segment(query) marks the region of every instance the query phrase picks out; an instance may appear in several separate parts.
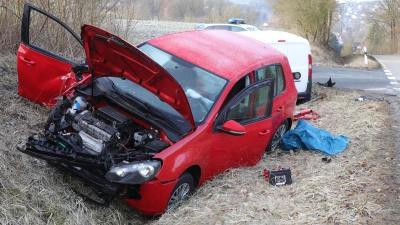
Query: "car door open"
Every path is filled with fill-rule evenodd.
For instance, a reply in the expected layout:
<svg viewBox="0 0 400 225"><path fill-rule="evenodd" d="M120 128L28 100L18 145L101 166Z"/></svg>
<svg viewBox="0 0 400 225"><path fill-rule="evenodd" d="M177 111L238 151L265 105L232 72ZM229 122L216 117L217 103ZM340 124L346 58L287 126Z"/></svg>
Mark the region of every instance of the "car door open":
<svg viewBox="0 0 400 225"><path fill-rule="evenodd" d="M85 66L78 67L85 64L85 54L80 37L71 30L68 26L53 16L27 3L24 6L24 10L21 29L21 41L17 55L18 85L18 94L39 104L52 108L56 103L59 96L77 81L76 74L72 70L73 67L80 68L85 72Z"/></svg>

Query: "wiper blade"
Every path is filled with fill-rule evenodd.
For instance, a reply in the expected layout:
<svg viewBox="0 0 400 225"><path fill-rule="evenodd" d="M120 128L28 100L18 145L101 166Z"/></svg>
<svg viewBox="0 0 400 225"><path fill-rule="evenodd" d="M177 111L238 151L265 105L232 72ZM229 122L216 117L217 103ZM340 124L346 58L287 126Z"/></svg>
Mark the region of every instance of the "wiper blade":
<svg viewBox="0 0 400 225"><path fill-rule="evenodd" d="M183 134L183 133L179 128L170 118L160 111L152 106L147 102L144 102L131 94L127 92L124 94L128 96L131 98L135 101L139 103L146 108L146 110L150 111L152 115L154 115L163 120L167 121L171 128L172 128L176 131L181 134Z"/></svg>
<svg viewBox="0 0 400 225"><path fill-rule="evenodd" d="M112 89L113 93L114 93L127 104L131 107L134 106L136 110L139 110L139 107L143 109L145 109L138 104L132 104L132 101L124 96L116 86L114 82L110 79L107 80L110 82Z"/></svg>

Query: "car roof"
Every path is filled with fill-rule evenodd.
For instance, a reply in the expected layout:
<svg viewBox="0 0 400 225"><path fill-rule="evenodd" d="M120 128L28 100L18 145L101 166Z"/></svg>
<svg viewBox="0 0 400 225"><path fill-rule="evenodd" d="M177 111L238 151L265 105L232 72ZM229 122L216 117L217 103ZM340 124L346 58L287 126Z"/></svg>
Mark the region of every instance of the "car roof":
<svg viewBox="0 0 400 225"><path fill-rule="evenodd" d="M226 23L214 23L210 24L202 24L197 27L200 27L202 25L205 27L203 28L214 26L230 26L241 27L247 29L251 28L255 28L259 29L257 27L252 25L246 24L242 24Z"/></svg>
<svg viewBox="0 0 400 225"><path fill-rule="evenodd" d="M151 39L147 42L163 50L192 63L200 67L230 80L237 80L245 74L263 66L269 64L281 62L282 58L287 58L284 54L261 42L237 33L223 30L195 30L176 33L167 35Z"/></svg>
<svg viewBox="0 0 400 225"><path fill-rule="evenodd" d="M304 43L309 44L308 40L300 36L286 32L280 31L240 31L239 34L245 35L264 42L275 42L282 41L294 43Z"/></svg>

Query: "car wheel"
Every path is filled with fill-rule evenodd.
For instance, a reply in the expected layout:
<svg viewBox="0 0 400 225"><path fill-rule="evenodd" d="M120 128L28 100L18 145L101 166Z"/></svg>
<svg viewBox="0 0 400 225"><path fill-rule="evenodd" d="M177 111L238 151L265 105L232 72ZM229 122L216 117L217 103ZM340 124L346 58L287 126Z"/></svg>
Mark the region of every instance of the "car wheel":
<svg viewBox="0 0 400 225"><path fill-rule="evenodd" d="M168 201L168 203L166 211L168 212L176 207L183 200L187 198L193 192L194 188L193 182L194 184L193 177L187 171L180 176L178 181L174 188L170 197Z"/></svg>
<svg viewBox="0 0 400 225"><path fill-rule="evenodd" d="M266 151L267 153L271 153L275 151L277 149L281 142L281 140L283 136L286 132L288 129L288 122L286 119L278 128L274 134L272 138L267 147Z"/></svg>

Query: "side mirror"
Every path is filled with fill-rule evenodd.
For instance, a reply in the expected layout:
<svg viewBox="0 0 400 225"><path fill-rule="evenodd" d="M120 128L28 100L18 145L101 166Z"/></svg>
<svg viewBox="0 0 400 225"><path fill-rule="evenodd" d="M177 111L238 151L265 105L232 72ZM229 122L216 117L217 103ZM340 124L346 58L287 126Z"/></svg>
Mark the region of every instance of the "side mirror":
<svg viewBox="0 0 400 225"><path fill-rule="evenodd" d="M227 133L230 134L240 136L240 135L244 135L246 132L245 127L240 124L237 122L233 120L230 120L226 122L222 125L222 131Z"/></svg>

